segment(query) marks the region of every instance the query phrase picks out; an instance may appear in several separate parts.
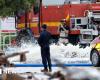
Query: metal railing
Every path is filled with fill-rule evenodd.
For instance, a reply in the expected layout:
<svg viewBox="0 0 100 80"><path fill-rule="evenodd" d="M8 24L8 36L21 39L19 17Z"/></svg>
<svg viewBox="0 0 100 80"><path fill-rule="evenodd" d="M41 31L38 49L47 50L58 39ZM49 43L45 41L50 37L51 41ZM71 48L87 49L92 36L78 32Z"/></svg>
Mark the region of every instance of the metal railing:
<svg viewBox="0 0 100 80"><path fill-rule="evenodd" d="M11 34L9 33L6 35L7 34L3 32L3 34L1 31L0 36L0 49L4 50L4 48L10 45L11 45L12 38L16 37L16 33ZM4 34L5 34L5 35L1 35Z"/></svg>

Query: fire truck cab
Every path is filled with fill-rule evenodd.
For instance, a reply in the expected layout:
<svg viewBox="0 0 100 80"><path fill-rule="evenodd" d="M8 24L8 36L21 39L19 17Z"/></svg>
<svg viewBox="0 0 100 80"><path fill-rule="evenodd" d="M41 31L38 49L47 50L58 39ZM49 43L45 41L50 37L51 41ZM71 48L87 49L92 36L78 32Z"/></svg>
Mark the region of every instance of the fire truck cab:
<svg viewBox="0 0 100 80"><path fill-rule="evenodd" d="M87 10L85 11L84 12L84 17L72 17L70 20L71 31L72 30L79 30L80 31L79 36L79 43L82 44L90 44L90 43L95 37L99 35L100 20L100 10L90 10L91 11ZM100 7L98 7L99 9L100 9Z"/></svg>

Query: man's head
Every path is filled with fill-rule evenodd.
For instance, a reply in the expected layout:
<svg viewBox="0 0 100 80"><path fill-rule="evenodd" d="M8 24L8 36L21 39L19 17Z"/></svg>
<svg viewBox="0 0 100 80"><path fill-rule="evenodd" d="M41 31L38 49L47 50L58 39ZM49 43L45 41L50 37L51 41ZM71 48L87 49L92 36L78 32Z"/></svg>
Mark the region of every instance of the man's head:
<svg viewBox="0 0 100 80"><path fill-rule="evenodd" d="M42 25L42 30L46 30L47 29L47 25L45 24Z"/></svg>
<svg viewBox="0 0 100 80"><path fill-rule="evenodd" d="M62 25L66 24L66 19L62 19L60 22L62 23L60 24L64 24Z"/></svg>

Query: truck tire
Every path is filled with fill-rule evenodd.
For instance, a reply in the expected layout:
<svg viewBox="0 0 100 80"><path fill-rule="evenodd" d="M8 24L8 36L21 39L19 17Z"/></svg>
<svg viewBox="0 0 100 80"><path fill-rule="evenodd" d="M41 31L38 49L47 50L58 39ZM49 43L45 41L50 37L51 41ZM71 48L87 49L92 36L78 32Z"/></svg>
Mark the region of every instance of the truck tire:
<svg viewBox="0 0 100 80"><path fill-rule="evenodd" d="M100 66L100 56L99 52L95 49L96 50L92 50L90 55L90 59L93 65L93 66L98 67Z"/></svg>
<svg viewBox="0 0 100 80"><path fill-rule="evenodd" d="M68 37L69 43L71 43L73 45L77 45L79 41L79 35L73 35L69 34Z"/></svg>

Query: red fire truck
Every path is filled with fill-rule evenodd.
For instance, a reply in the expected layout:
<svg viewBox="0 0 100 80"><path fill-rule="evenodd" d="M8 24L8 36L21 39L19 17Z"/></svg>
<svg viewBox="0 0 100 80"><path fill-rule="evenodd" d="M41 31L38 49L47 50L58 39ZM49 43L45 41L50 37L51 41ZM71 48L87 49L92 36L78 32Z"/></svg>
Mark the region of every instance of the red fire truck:
<svg viewBox="0 0 100 80"><path fill-rule="evenodd" d="M100 3L87 3L83 4L85 3L74 4L68 3L70 4L56 5L42 5L42 7L40 9L40 15L39 13L35 14L34 15L34 11L32 11L28 12L27 19L27 26L28 24L27 29L28 27L31 31L31 33L33 33L35 37L38 37L39 33L39 28L38 23L40 20L40 25L45 24L47 24L48 28L48 31L51 32L53 38L57 39L57 38L59 35L58 31L57 33L58 27L60 25L60 21L63 19L67 19L67 23L70 28L69 35L70 38L69 41L74 44L75 43L85 44L89 44L93 39L93 38L99 34L98 31L99 33L98 29L100 28ZM25 15L21 15L18 21L17 29L20 31L20 30L25 29ZM25 33L24 31L23 33ZM77 41L78 39L78 43Z"/></svg>

